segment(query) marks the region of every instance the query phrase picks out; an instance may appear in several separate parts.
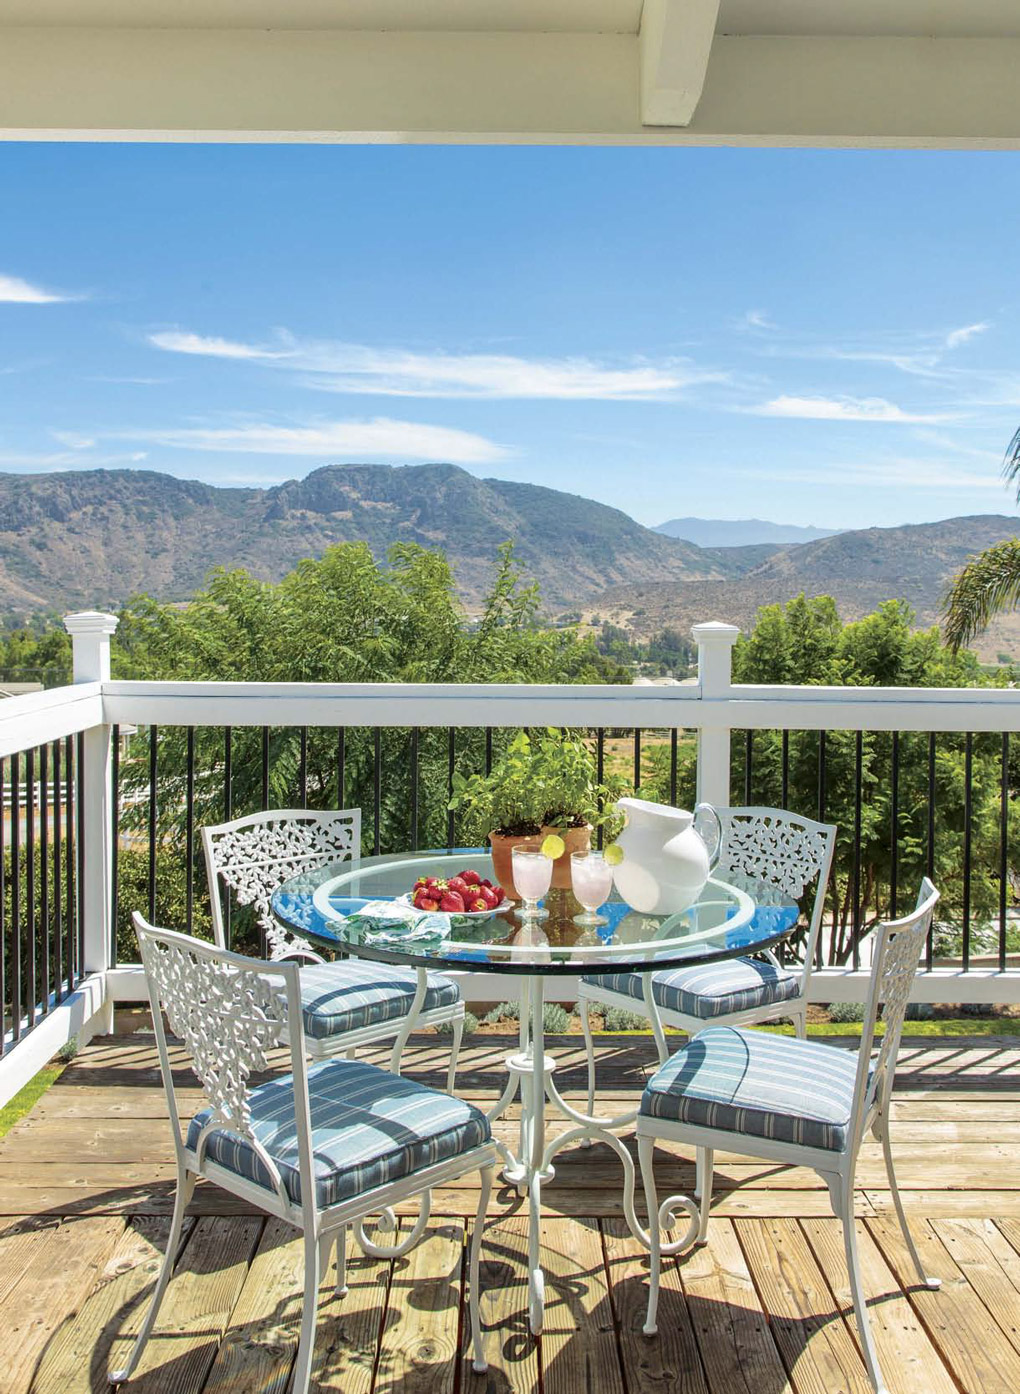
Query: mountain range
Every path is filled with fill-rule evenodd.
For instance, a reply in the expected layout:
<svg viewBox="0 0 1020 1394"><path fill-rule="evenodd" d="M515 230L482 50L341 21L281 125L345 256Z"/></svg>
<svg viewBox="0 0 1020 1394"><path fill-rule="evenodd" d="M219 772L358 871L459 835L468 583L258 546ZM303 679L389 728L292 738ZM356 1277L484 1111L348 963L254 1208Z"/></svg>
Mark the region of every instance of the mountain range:
<svg viewBox="0 0 1020 1394"><path fill-rule="evenodd" d="M692 542L699 546L712 548L764 544L780 545L813 541L834 535L839 530L777 523L758 519L726 520L685 517L673 519L658 525L654 530L668 536Z"/></svg>
<svg viewBox="0 0 1020 1394"><path fill-rule="evenodd" d="M477 477L452 464L394 465L331 465L271 488L223 488L149 471L100 470L34 475L0 474L0 611L12 616L89 607L114 608L143 590L163 600L184 600L201 586L211 566L244 567L261 579L278 579L304 557L317 556L331 543L364 539L380 558L394 541L407 540L446 549L467 607L476 607L490 581L497 547L510 537L528 576L539 582L545 610L618 623L640 635L712 617L749 627L759 606L799 594L832 594L846 620L866 613L883 599L905 597L925 624L935 622L946 580L971 554L1018 532L1016 518L995 515L951 519L939 523L849 531L783 545L757 537L751 545L706 547L644 527L620 510L541 485ZM1020 653L1020 619L1008 617L992 628L980 651Z"/></svg>

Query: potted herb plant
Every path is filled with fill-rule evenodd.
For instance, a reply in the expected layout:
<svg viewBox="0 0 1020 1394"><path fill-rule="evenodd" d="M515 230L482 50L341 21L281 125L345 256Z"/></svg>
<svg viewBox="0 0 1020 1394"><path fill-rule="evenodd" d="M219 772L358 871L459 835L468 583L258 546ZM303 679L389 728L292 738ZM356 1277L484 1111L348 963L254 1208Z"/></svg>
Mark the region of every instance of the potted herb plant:
<svg viewBox="0 0 1020 1394"><path fill-rule="evenodd" d="M614 808L616 798L626 790L622 780L614 776L599 782L594 752L579 733L553 728L536 733L519 732L488 775L454 776L451 806L462 814L465 837L491 844L496 881L513 897L512 850L515 845L539 846L545 837L555 832L565 845L553 868L553 887L570 888L570 854L588 849L594 828L621 821Z"/></svg>

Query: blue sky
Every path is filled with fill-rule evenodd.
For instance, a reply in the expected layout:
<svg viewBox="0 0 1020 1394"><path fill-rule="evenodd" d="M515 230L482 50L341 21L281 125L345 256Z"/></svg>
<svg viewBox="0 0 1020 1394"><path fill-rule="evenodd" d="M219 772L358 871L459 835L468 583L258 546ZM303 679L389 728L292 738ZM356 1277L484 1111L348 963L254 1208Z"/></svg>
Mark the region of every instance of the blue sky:
<svg viewBox="0 0 1020 1394"><path fill-rule="evenodd" d="M333 462L451 460L480 475L547 483L621 507L646 524L685 514L845 526L887 525L1014 508L998 474L1004 448L1020 419L1020 322L1016 273L1020 227L1020 178L1015 154L650 149L0 145L0 470L19 471L136 466L219 483L269 485Z"/></svg>

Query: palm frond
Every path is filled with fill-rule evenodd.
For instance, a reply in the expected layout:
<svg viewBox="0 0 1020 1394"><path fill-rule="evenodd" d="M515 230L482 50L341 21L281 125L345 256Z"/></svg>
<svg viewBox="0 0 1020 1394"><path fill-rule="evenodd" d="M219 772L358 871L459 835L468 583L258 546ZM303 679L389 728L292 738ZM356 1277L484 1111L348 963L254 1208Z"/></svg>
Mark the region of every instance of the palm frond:
<svg viewBox="0 0 1020 1394"><path fill-rule="evenodd" d="M967 644L999 614L1008 609L1015 608L1020 600L1020 539L1014 538L995 545L969 560L951 581L944 598L943 615L946 642L955 651ZM1018 441L1015 468L1020 473L1020 441Z"/></svg>
<svg viewBox="0 0 1020 1394"><path fill-rule="evenodd" d="M1002 472L1004 477L1007 481L1017 483L1017 499L1020 503L1020 429L1018 429L1012 438L1005 453Z"/></svg>

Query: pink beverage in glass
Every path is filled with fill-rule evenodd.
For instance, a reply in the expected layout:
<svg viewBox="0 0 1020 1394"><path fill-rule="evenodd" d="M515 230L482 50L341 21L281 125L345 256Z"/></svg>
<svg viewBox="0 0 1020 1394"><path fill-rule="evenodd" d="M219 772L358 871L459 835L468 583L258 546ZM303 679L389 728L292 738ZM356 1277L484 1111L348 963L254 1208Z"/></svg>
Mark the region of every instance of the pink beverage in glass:
<svg viewBox="0 0 1020 1394"><path fill-rule="evenodd" d="M612 867L606 863L603 853L598 851L574 852L571 857L571 871L573 894L585 910L585 914L576 917L576 923L587 925L605 924L607 920L595 913L609 898L612 891L613 881Z"/></svg>
<svg viewBox="0 0 1020 1394"><path fill-rule="evenodd" d="M512 851L512 875L515 889L525 902L523 914L535 915L538 903L548 892L551 884L553 861L540 852L514 847Z"/></svg>

